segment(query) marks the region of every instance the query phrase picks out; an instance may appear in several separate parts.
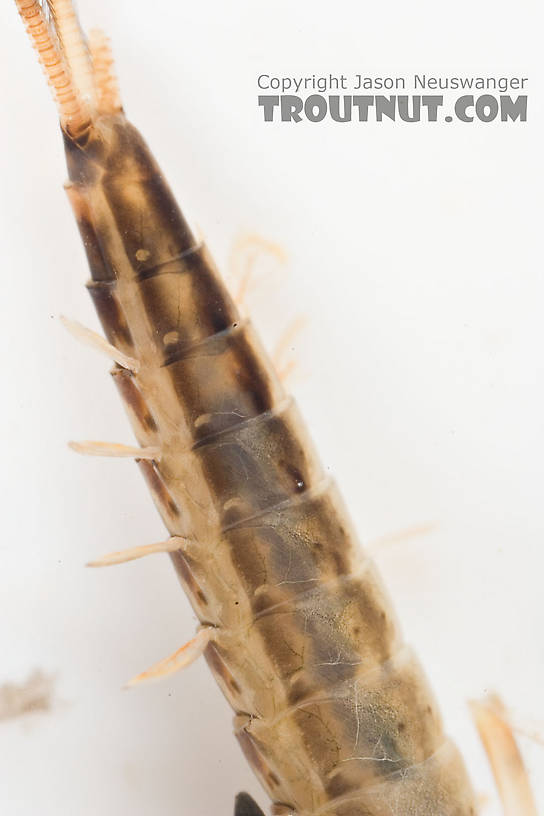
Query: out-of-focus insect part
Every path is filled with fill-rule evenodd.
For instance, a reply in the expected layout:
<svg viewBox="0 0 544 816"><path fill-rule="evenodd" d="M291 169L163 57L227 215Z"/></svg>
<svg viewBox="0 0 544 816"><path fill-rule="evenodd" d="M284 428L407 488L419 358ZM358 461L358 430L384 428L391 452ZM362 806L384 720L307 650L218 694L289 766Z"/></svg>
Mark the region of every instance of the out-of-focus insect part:
<svg viewBox="0 0 544 816"><path fill-rule="evenodd" d="M54 708L55 690L55 678L38 670L34 670L25 681L17 683L13 682L3 683L0 687L0 722L17 718L38 712L47 712Z"/></svg>
<svg viewBox="0 0 544 816"><path fill-rule="evenodd" d="M234 816L264 816L263 812L250 795L245 792L241 792L235 798Z"/></svg>
<svg viewBox="0 0 544 816"><path fill-rule="evenodd" d="M504 810L504 816L538 816L526 769L511 727L508 721L508 712L498 695L491 695L484 701L474 701L470 703L471 712L490 762Z"/></svg>

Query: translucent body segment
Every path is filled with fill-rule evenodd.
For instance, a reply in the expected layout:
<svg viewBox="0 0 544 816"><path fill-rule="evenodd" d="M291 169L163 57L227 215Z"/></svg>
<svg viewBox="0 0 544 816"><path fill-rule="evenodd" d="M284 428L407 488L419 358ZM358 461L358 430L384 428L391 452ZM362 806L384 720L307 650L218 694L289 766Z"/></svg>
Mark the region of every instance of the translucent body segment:
<svg viewBox="0 0 544 816"><path fill-rule="evenodd" d="M214 335L201 343L188 349L182 356L168 364L168 370L177 394L184 407L186 418L194 440L201 440L269 410L283 398L283 391L255 333L249 323L243 323Z"/></svg>
<svg viewBox="0 0 544 816"><path fill-rule="evenodd" d="M349 575L361 556L356 534L334 482L322 479L317 485L293 496L287 502L270 507L257 516L244 519L223 530L221 541L239 576L241 590L255 598L254 612L262 612L285 598L288 590L293 596L312 590L318 582L326 582L341 575Z"/></svg>
<svg viewBox="0 0 544 816"><path fill-rule="evenodd" d="M318 775L324 797L335 798L382 781L389 775L422 762L439 749L444 740L441 721L435 701L419 664L409 649L403 649L390 660L370 672L361 667L353 677L347 680L339 672L336 684L295 705L273 720L251 719L240 739L251 741L262 762L282 781L298 811L310 811L322 805L315 801L314 785L309 791L304 780L311 771ZM299 766L293 777L291 757L295 754L299 758ZM300 773L300 762L305 766L306 775ZM270 790L271 795L275 798L276 791Z"/></svg>
<svg viewBox="0 0 544 816"><path fill-rule="evenodd" d="M438 751L424 762L394 774L381 784L360 790L357 795L349 794L318 811L319 816L478 816L473 794L466 785L466 771L460 755L453 743L448 739Z"/></svg>
<svg viewBox="0 0 544 816"><path fill-rule="evenodd" d="M140 272L139 291L143 306L162 346L166 363L176 353L230 327L239 320L238 312L230 299L225 297L224 289L206 247L200 246L148 272ZM183 302L183 309L178 308Z"/></svg>
<svg viewBox="0 0 544 816"><path fill-rule="evenodd" d="M252 627L266 644L268 652L273 658L278 676L288 684L287 696L289 704L294 704L326 689L340 679L350 679L361 671L368 671L388 660L400 645L401 639L395 619L390 610L390 603L375 570L370 565L359 574L344 576L316 586L313 590L299 596L288 593L282 602L257 616Z"/></svg>
<svg viewBox="0 0 544 816"><path fill-rule="evenodd" d="M386 596L374 570L370 568L359 576L347 577L315 589L306 595L290 598L273 613L257 617L249 625L241 622L234 632L223 629L217 639L213 660L215 672L225 694L234 708L239 711L249 711L264 719L276 718L284 711L336 686L340 682L352 681L362 673L372 671L391 658L401 646L400 634ZM225 605L217 614L220 622L232 611L239 608ZM231 678L236 678L236 689L233 695Z"/></svg>
<svg viewBox="0 0 544 816"><path fill-rule="evenodd" d="M240 423L196 447L193 452L201 462L216 501L222 526L226 527L273 507L300 494L323 479L323 473L319 460L309 439L304 431L297 408L292 401L283 404L277 412L272 411L259 415L258 419L245 423Z"/></svg>
<svg viewBox="0 0 544 816"><path fill-rule="evenodd" d="M225 531L218 546L214 550L214 557L220 564L230 563L233 573L238 576L233 603L221 605L215 622L227 635L218 639L216 661L218 675L247 678L239 684L243 694L228 698L233 707L269 717L343 678L352 677L363 667L370 670L388 660L400 646L401 636L388 597L371 562L361 562L355 537L334 485L328 482L325 488L306 494ZM195 558L191 560L191 568L199 585L206 586L208 570ZM268 662L274 667L266 677L261 676ZM250 660L244 655L245 649L256 658ZM229 682L224 689L228 697Z"/></svg>

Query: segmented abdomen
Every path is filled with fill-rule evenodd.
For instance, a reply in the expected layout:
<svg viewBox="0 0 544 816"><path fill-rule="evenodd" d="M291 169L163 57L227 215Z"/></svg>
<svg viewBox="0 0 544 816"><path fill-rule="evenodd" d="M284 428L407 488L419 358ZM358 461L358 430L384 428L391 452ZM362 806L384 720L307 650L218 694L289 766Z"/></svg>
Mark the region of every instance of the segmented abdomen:
<svg viewBox="0 0 544 816"><path fill-rule="evenodd" d="M169 532L191 539L186 549L172 553L173 562L201 622L216 627L216 637L206 650L207 661L236 713L235 730L243 751L280 811L343 816L468 816L476 813L473 794L458 752L444 735L436 703L412 651L404 645L388 599L371 562L363 557L337 490L324 473L293 401L287 397L249 323L241 320L204 247L196 244L140 135L120 115L102 119L94 130L101 136L83 150L66 140L70 182L68 190L85 243L92 273L90 291L109 340L141 363L137 376L118 367L113 373L141 444L161 447L160 461L140 463Z"/></svg>

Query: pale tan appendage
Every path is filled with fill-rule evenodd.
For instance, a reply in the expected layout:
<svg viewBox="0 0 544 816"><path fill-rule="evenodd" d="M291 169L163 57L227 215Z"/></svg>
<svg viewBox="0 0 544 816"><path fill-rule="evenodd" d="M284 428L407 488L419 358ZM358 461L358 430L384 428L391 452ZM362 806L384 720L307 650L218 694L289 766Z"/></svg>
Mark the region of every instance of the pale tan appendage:
<svg viewBox="0 0 544 816"><path fill-rule="evenodd" d="M293 359L288 357L289 352L289 348L295 339L307 324L307 319L304 315L300 315L292 320L283 332L272 353L272 359L281 382L285 383L290 377L296 369L296 363Z"/></svg>
<svg viewBox="0 0 544 816"><path fill-rule="evenodd" d="M113 67L113 59L109 39L101 29L92 29L89 34L89 48L94 71L94 77L97 96L97 107L103 114L113 114L122 110L122 106L117 79Z"/></svg>
<svg viewBox="0 0 544 816"><path fill-rule="evenodd" d="M267 255L275 260L281 266L285 266L287 259L287 255L282 246L276 242L267 239L255 232L241 234L234 242L230 252L227 277L230 289L234 290L233 300L242 311L247 296L252 286L255 275L255 270L260 258ZM300 315L292 320L283 331L272 353L272 359L280 380L283 384L289 379L296 367L294 360L288 358L289 346L307 323L307 317Z"/></svg>
<svg viewBox="0 0 544 816"><path fill-rule="evenodd" d="M100 567L117 565L139 559L151 554L174 552L185 549L189 542L188 539L177 536L173 536L164 541L156 542L151 544L134 547L126 550L109 553L97 559L87 563L88 567Z"/></svg>
<svg viewBox="0 0 544 816"><path fill-rule="evenodd" d="M70 320L61 315L60 320L63 325L74 337L112 360L122 367L137 374L139 368L139 361L125 354L110 343L102 336L76 321Z"/></svg>
<svg viewBox="0 0 544 816"><path fill-rule="evenodd" d="M118 443L88 440L82 441L70 441L68 444L73 451L84 455L99 456L117 458L130 458L142 460L156 461L160 460L161 452L160 448L156 446L137 447Z"/></svg>
<svg viewBox="0 0 544 816"><path fill-rule="evenodd" d="M518 746L508 721L508 713L498 695L491 695L486 701L471 701L470 708L481 739L489 759L503 806L504 816L538 816L526 769Z"/></svg>
<svg viewBox="0 0 544 816"><path fill-rule="evenodd" d="M161 679L177 672L189 666L202 655L214 637L214 628L209 626L205 626L197 632L196 636L181 647L170 656L160 661L152 667L131 679L124 688L129 688L151 680Z"/></svg>
<svg viewBox="0 0 544 816"><path fill-rule="evenodd" d="M234 300L238 307L242 305L250 289L254 276L258 258L264 255L268 255L276 260L281 265L285 265L287 258L286 253L278 243L269 240L254 232L240 234L231 246L228 277L230 285L234 290Z"/></svg>

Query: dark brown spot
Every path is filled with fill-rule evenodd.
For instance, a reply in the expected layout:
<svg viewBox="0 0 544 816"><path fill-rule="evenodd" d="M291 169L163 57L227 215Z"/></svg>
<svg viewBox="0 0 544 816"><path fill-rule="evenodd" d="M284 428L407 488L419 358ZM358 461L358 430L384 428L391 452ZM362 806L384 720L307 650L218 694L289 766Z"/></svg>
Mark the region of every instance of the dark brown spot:
<svg viewBox="0 0 544 816"><path fill-rule="evenodd" d="M77 185L72 185L67 186L66 191L74 212L86 253L89 266L93 280L97 281L104 280L111 280L114 276L111 269L106 265L94 227L91 218L87 201L84 195Z"/></svg>
<svg viewBox="0 0 544 816"><path fill-rule="evenodd" d="M271 787L276 787L280 785L280 781L276 774L271 771L269 771L267 775L268 780Z"/></svg>
<svg viewBox="0 0 544 816"><path fill-rule="evenodd" d="M220 654L218 649L214 644L210 644L205 651L205 656L209 666L216 677L224 685L235 695L241 694L241 688L233 676Z"/></svg>
<svg viewBox="0 0 544 816"><path fill-rule="evenodd" d="M300 672L292 680L288 693L289 705L297 705L314 694L316 689L317 678L311 677L308 673Z"/></svg>
<svg viewBox="0 0 544 816"><path fill-rule="evenodd" d="M134 376L130 371L117 367L112 370L112 375L123 400L138 422L143 431L154 432L158 430L157 425L139 389L134 380Z"/></svg>
<svg viewBox="0 0 544 816"><path fill-rule="evenodd" d="M240 694L241 693L241 689L239 685L232 675L231 675L228 682L229 686L234 693L236 694Z"/></svg>
<svg viewBox="0 0 544 816"><path fill-rule="evenodd" d="M179 517L180 513L179 509L170 494L155 463L147 460L138 460L138 464L142 472L150 490L158 506L163 510L167 510L173 517Z"/></svg>
<svg viewBox="0 0 544 816"><path fill-rule="evenodd" d="M181 581L189 597L198 601L205 607L209 604L206 596L196 579L186 556L179 551L171 553L171 558Z"/></svg>
<svg viewBox="0 0 544 816"><path fill-rule="evenodd" d="M119 302L115 290L116 281L111 282L88 282L87 287L108 341L118 348L130 354L134 349L133 339L129 329L125 315Z"/></svg>
<svg viewBox="0 0 544 816"><path fill-rule="evenodd" d="M348 792L352 789L353 783L350 777L341 770L337 770L332 773L331 777L327 783L326 789L328 794L331 798L339 797Z"/></svg>
<svg viewBox="0 0 544 816"><path fill-rule="evenodd" d="M167 366L180 359L195 346L209 338L230 328L237 315L236 308L218 275L205 246L198 246L191 249L176 258L172 258L152 268L139 273L140 294L146 312L159 340L158 345L163 354L163 364Z"/></svg>

